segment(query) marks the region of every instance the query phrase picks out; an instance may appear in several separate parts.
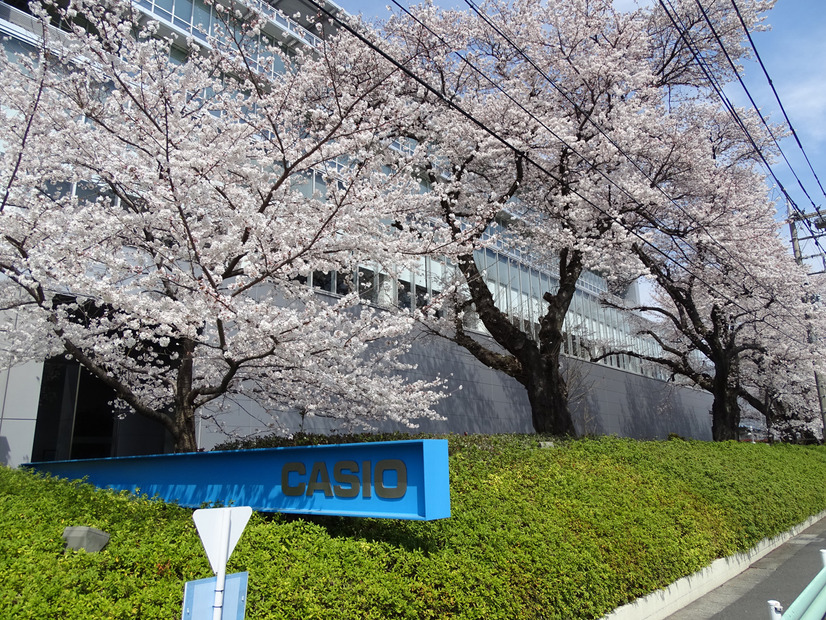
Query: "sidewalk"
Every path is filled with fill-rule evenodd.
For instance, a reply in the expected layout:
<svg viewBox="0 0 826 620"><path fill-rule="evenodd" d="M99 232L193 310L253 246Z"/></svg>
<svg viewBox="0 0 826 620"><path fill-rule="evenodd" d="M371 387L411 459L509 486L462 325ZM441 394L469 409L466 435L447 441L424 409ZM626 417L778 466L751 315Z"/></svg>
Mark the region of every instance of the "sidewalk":
<svg viewBox="0 0 826 620"><path fill-rule="evenodd" d="M784 608L788 607L803 589L824 566L819 549L826 549L826 517L785 543L758 561L742 573L681 610L669 616L665 620L769 620L767 600L774 599L780 601Z"/></svg>

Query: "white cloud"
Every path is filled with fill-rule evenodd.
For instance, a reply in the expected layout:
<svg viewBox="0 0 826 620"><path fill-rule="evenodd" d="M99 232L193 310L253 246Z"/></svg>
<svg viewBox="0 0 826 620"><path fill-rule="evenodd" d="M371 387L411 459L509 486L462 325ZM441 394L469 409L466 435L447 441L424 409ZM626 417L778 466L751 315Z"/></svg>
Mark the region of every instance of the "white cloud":
<svg viewBox="0 0 826 620"><path fill-rule="evenodd" d="M804 132L820 142L826 140L826 98L826 82L821 78L812 78L806 81L785 86L781 99L792 122L798 132Z"/></svg>

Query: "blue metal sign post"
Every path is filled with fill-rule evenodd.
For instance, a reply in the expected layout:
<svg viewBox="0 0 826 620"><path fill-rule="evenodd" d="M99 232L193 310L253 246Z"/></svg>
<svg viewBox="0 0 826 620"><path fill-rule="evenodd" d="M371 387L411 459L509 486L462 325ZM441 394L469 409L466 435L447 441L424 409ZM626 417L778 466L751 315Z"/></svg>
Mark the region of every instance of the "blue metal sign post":
<svg viewBox="0 0 826 620"><path fill-rule="evenodd" d="M185 584L182 620L208 620L214 617L213 594L216 589L217 576L193 581L189 581ZM225 592L221 620L244 620L245 614L248 580L248 571L225 576Z"/></svg>
<svg viewBox="0 0 826 620"><path fill-rule="evenodd" d="M85 478L98 487L139 492L188 507L198 508L206 504L250 506L257 511L426 520L450 517L450 508L447 441L434 439L304 447L194 453L35 463L26 466L69 479Z"/></svg>

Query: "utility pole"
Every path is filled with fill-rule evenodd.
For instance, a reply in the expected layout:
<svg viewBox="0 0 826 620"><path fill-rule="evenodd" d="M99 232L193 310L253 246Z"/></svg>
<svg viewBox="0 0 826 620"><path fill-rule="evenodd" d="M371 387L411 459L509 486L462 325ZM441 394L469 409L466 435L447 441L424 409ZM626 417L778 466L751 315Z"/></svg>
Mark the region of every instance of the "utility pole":
<svg viewBox="0 0 826 620"><path fill-rule="evenodd" d="M802 220L816 220L815 227L821 230L826 228L826 222L819 213L797 215L792 213L789 203L787 201L787 214L789 222L791 240L793 252L796 262L800 265L804 264L804 259L819 256L823 262L824 270L816 273L826 273L826 256L822 253L807 257L803 256L800 246L800 240L798 236L796 222ZM814 374L821 418L823 426L823 440L826 441L826 379L816 370ZM807 338L809 343L815 343L815 335L807 327ZM826 230L818 234L813 233L810 238L817 238L826 236Z"/></svg>

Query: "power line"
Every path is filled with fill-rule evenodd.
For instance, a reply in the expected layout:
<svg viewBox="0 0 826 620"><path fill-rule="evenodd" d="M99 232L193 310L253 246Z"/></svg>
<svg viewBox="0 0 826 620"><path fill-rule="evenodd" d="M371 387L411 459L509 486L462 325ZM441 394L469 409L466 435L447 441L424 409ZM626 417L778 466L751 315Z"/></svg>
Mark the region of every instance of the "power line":
<svg viewBox="0 0 826 620"><path fill-rule="evenodd" d="M735 0L731 0L735 12L741 24L758 63L762 70L773 93L786 122L816 181L822 193L826 198L826 193L799 138L798 134L794 128L770 76L757 49L747 26L740 12Z"/></svg>
<svg viewBox="0 0 826 620"><path fill-rule="evenodd" d="M457 51L455 54L466 64L492 86L516 105L528 116L535 121L564 146L569 149L584 162L590 165L595 172L625 195L638 206L642 207L638 200L627 190L616 182L613 178L591 162L572 145L560 136L541 119L537 117L500 85L477 66L471 62L461 53ZM677 203L665 193L631 157L592 119L591 115L584 110L566 93L547 77L545 78L576 108L617 150L621 154L652 184L673 204L682 210L682 206ZM440 40L444 45L449 46L447 41L396 0L391 0L398 8ZM545 77L541 69L517 46L505 35L501 35L518 51ZM702 227L702 223L697 223Z"/></svg>
<svg viewBox="0 0 826 620"><path fill-rule="evenodd" d="M630 228L623 222L612 216L599 206L575 190L572 192L588 204L637 238L645 245L649 246L657 253L662 255L668 262L674 262L680 268L700 282L711 289L713 289L713 287L696 274L684 266L678 263L664 251L643 237L636 231ZM527 56L524 52L503 33L475 7L470 7L492 28L514 47L545 78L556 89L571 103L579 109L577 104L557 85ZM523 153L527 161L535 166L542 172L554 180L558 182L557 178L545 168L528 156ZM501 141L501 138L476 118L468 117L480 127ZM458 105L452 100L447 99L440 93L431 89L438 97L456 109L460 109ZM586 112L580 109L581 113L607 138L611 140L604 132L591 118ZM735 306L748 313L749 311L735 300L723 295L724 298ZM406 73L415 79L417 82L422 83L421 78L410 73L409 70L399 67ZM462 55L457 52L457 55L477 71L481 71L466 60ZM411 16L410 12L393 0L395 5ZM576 153L575 149L560 138L557 138L566 146ZM612 141L616 148L632 161L628 155L623 152L621 148ZM508 147L518 152L520 152L511 145L506 141L502 142ZM535 121L542 122L529 112L527 112ZM674 202L671 198L666 195L669 200L683 210L681 206ZM628 192L617 185L617 187L632 198ZM383 51L377 49L377 51L387 58ZM775 327L779 331L783 334L783 329ZM484 76L486 80L491 81L488 76ZM616 185L613 180L608 179L612 184ZM726 247L724 248L729 255L731 254ZM464 0L467 4L471 5L470 1ZM415 18L417 22L421 24L421 21ZM432 34L433 32L429 27L428 29ZM443 43L447 43L440 37ZM514 99L505 93L509 98ZM462 109L463 114L467 115ZM582 158L584 156L577 154ZM786 336L791 338L787 333ZM582 159L587 162L587 159ZM761 282L761 288L763 287Z"/></svg>
<svg viewBox="0 0 826 620"><path fill-rule="evenodd" d="M422 78L414 73L402 63L368 39L349 24L331 12L314 0L309 0L318 10L364 44L446 104L515 153L554 181L559 182L558 178L545 167L527 154L517 148L491 128L468 112L454 100L448 98ZM608 213L601 207L580 193L575 188L571 192L639 240L643 245L650 246L654 252L661 255L669 262L676 262L665 251L658 247L620 220ZM712 290L715 288L685 266L675 263L678 267ZM728 302L747 313L752 313L734 299L722 295ZM784 332L783 328L774 326L777 331L793 341L795 337Z"/></svg>
<svg viewBox="0 0 826 620"><path fill-rule="evenodd" d="M726 47L709 17L705 9L699 0L695 1L705 20L708 24L714 37L721 49L739 82L757 114L760 120L767 130L769 134L804 194L809 200L818 216L822 217L819 207L815 204L779 143L771 128L761 113L748 88L744 82L735 64L731 58ZM751 39L742 17L738 11L737 13L749 39ZM787 115L786 118L787 122L796 140L797 137ZM807 162L809 161L805 152L798 139L797 142ZM778 102L785 115L785 111L778 97ZM769 78L769 84L773 84ZM735 3L735 10L737 8Z"/></svg>
<svg viewBox="0 0 826 620"><path fill-rule="evenodd" d="M477 6L474 0L465 0L466 4L493 30L501 37L516 51L557 91L626 158L662 195L691 221L698 225L718 247L724 251L732 260L738 263L748 273L748 268L742 262L738 256L733 255L729 248L716 241L711 233L702 222L697 221L695 217L666 193L634 160L631 156L620 147L602 128L587 111L581 109L579 105L528 55L526 51L517 44L490 19L488 15ZM630 193L613 181L610 177L599 171L601 175L635 202L640 205ZM397 2L393 0L395 4L427 29L425 25ZM551 132L565 146L582 157L574 148ZM513 100L502 88L488 77L483 76L507 96ZM457 53L464 60L472 67L481 73L481 71ZM541 123L534 115L526 111L533 119ZM765 287L758 279L758 285L765 290ZM747 132L744 124L740 121L741 128ZM684 257L685 252L678 246ZM431 33L435 34L429 27Z"/></svg>
<svg viewBox="0 0 826 620"><path fill-rule="evenodd" d="M765 167L774 180L785 197L799 215L806 215L793 199L777 176L737 111L708 67L701 55L698 47L690 35L686 26L674 7L670 0L657 0L688 47L701 70L729 113L741 129ZM738 76L736 68L709 18L700 4L699 0L695 0L700 8L712 31L713 35ZM806 226L810 233L814 234L806 220ZM758 109L758 117L765 123ZM819 242L815 239L816 246L821 247ZM669 7L665 6L667 1Z"/></svg>
<svg viewBox="0 0 826 620"><path fill-rule="evenodd" d="M713 235L709 232L704 223L700 222L689 212L664 191L629 154L612 139L592 117L587 111L582 109L570 95L564 90L517 44L492 21L487 14L478 7L474 0L465 0L466 4L495 32L506 41L516 51L558 92L592 125L650 182L651 186L656 188L663 196L691 221L698 225L719 248L748 272L748 268L744 265L738 256L733 255L729 249L715 240ZM640 206L638 201L627 191L598 169L601 175ZM570 149L586 161L573 147L551 132L564 145ZM743 131L748 134L748 130L735 112L735 117ZM420 24L419 20L397 2L392 1ZM476 70L482 72L466 60L459 54L461 58ZM534 115L526 111L533 119L541 123ZM505 92L500 85L494 84L500 91ZM688 258L683 250L679 248L682 254ZM484 77L493 83L487 76Z"/></svg>

